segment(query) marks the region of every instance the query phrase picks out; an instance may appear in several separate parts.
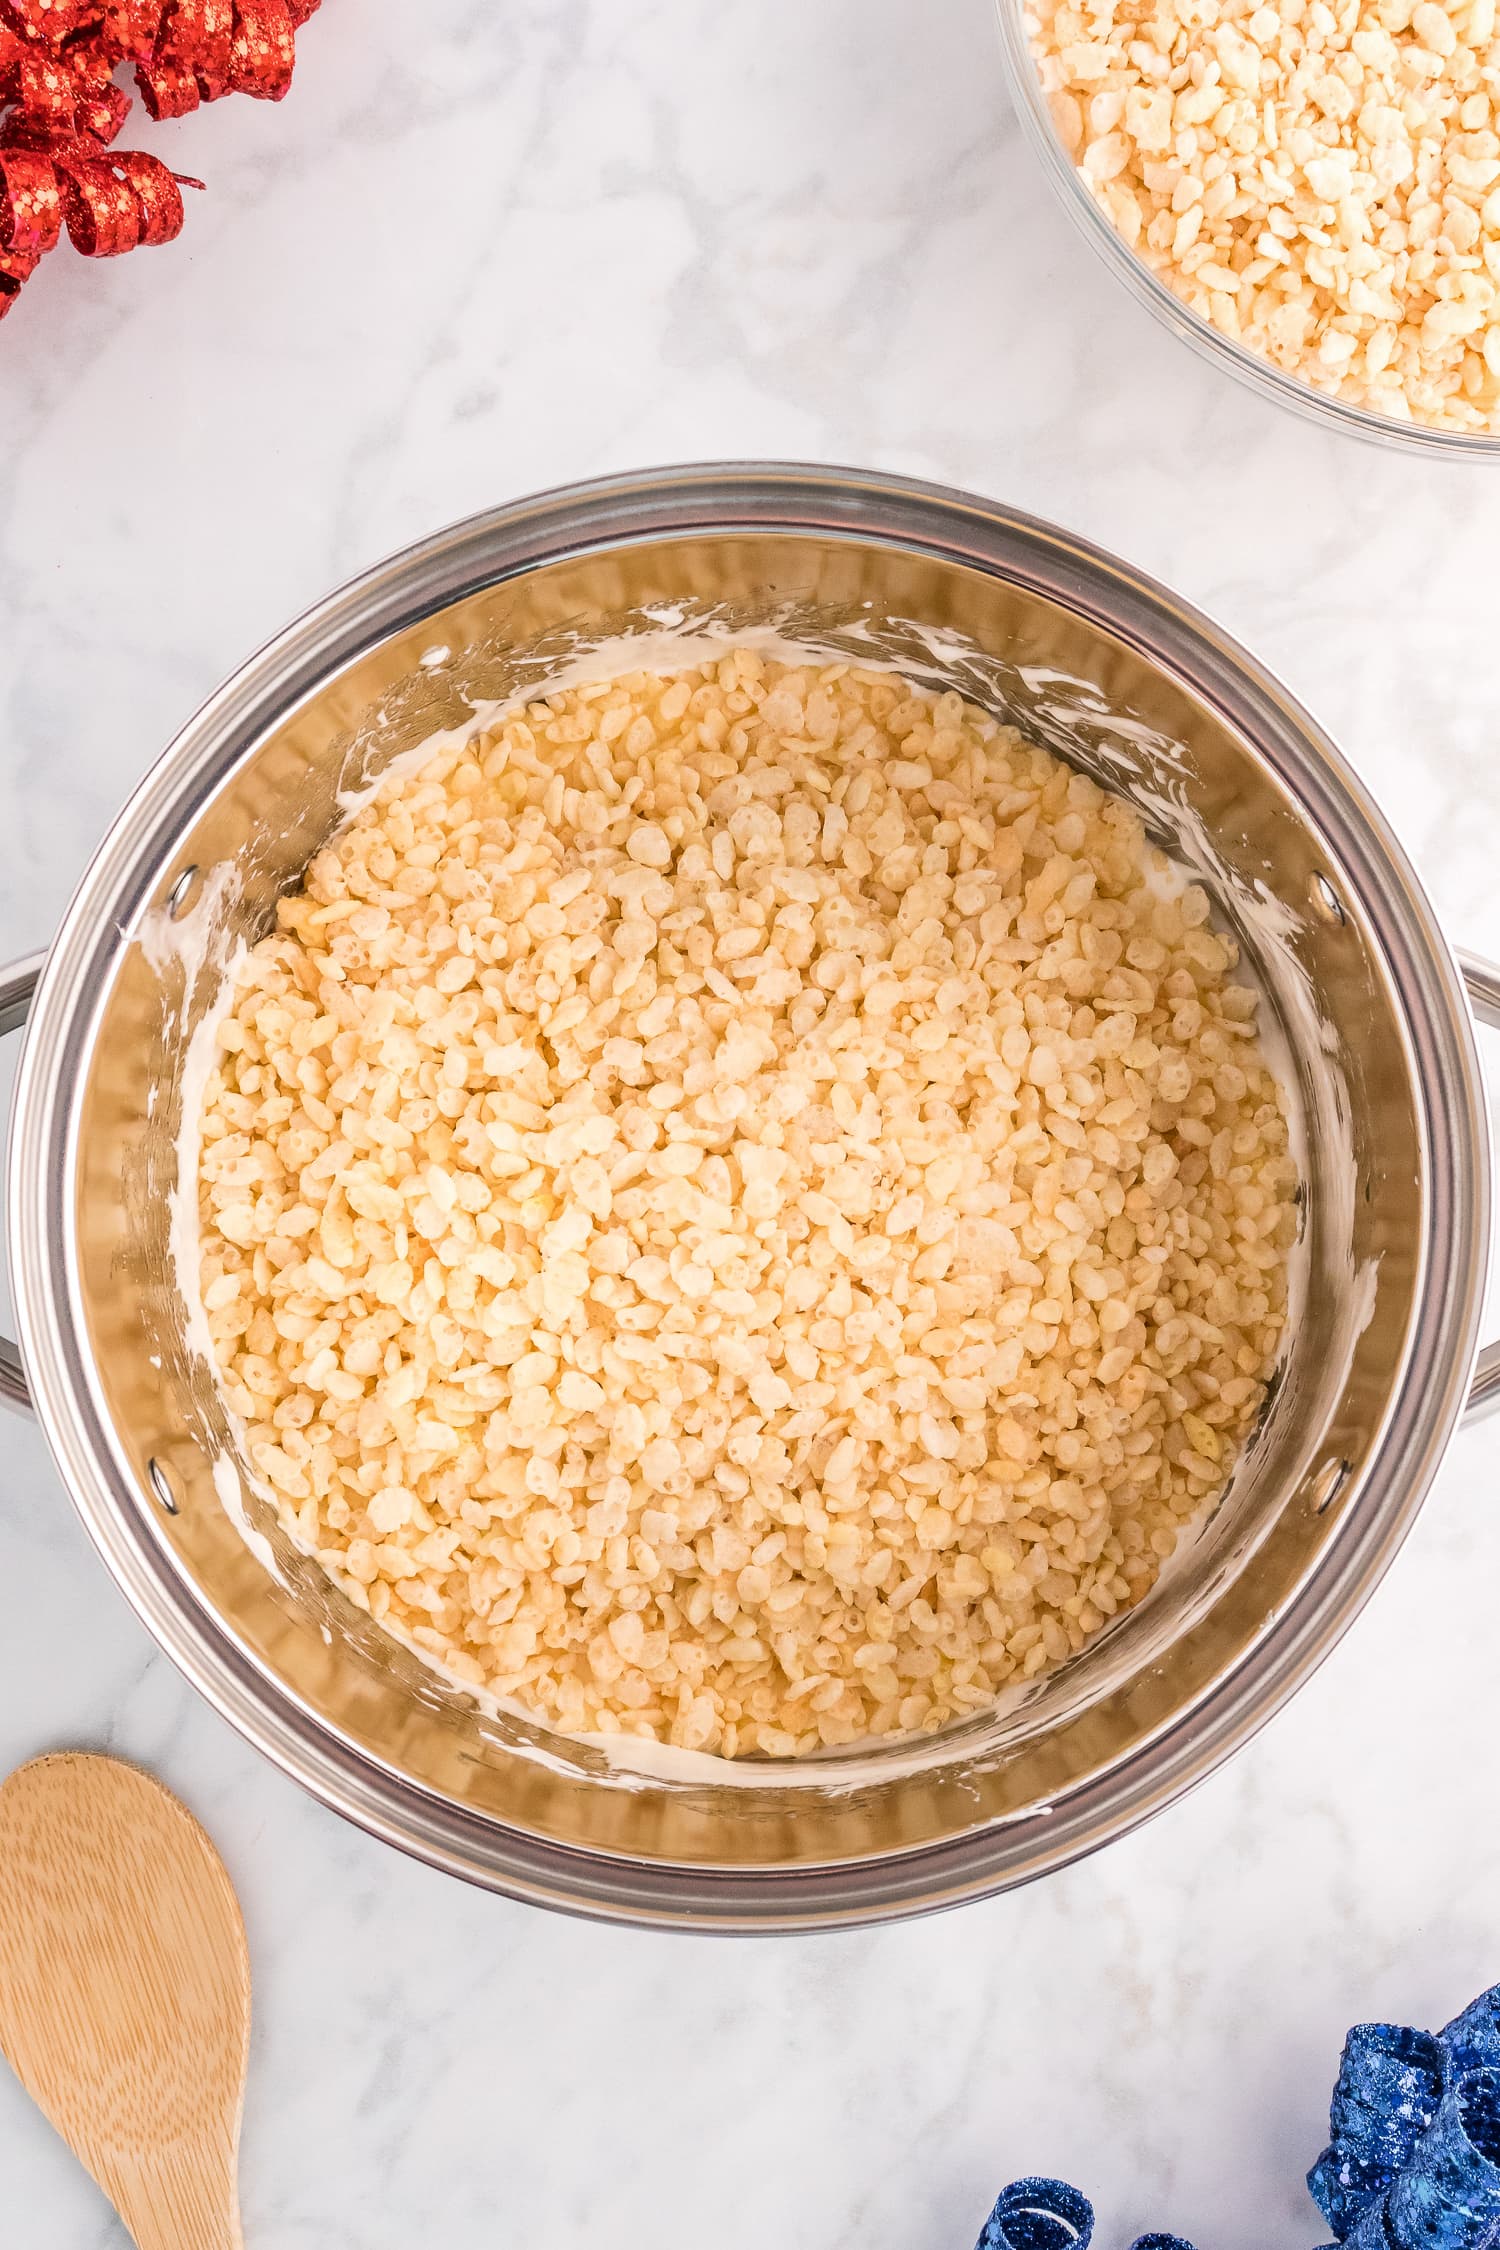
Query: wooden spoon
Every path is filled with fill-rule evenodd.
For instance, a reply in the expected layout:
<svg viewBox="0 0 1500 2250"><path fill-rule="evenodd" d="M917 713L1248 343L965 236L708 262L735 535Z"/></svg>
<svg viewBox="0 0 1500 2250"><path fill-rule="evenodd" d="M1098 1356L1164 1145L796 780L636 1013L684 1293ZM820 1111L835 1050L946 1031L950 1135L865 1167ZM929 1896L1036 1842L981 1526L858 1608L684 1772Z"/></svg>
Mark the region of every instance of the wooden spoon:
<svg viewBox="0 0 1500 2250"><path fill-rule="evenodd" d="M146 1774L104 1756L47 1756L18 1769L0 1789L0 2045L22 2082L110 2199L140 2250L243 2250L236 2177L249 2028L249 1963L242 1918L228 1874L207 1836L175 1798Z"/></svg>

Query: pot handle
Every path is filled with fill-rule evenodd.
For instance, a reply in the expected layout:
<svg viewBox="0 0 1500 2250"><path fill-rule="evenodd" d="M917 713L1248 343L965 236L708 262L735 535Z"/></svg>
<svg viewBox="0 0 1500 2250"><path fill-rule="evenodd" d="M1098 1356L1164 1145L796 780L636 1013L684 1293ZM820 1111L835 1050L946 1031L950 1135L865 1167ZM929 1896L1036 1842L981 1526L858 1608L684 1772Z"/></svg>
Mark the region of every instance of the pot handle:
<svg viewBox="0 0 1500 2250"><path fill-rule="evenodd" d="M23 1029L46 955L39 953L0 968L0 1036ZM0 1402L22 1409L29 1409L30 1400L19 1352L14 1342L0 1334Z"/></svg>
<svg viewBox="0 0 1500 2250"><path fill-rule="evenodd" d="M1477 1023L1489 1029L1500 1030L1500 966L1476 954L1460 950L1457 957L1471 1008ZM1485 1345L1480 1351L1466 1408L1466 1419L1473 1419L1500 1406L1500 1342Z"/></svg>

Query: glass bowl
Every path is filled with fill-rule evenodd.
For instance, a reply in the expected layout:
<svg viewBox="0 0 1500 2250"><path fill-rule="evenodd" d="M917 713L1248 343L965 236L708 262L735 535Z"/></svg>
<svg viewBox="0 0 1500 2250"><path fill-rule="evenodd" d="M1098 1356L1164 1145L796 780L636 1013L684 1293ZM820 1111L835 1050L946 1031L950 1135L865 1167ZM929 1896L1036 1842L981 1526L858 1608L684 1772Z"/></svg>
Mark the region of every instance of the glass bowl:
<svg viewBox="0 0 1500 2250"><path fill-rule="evenodd" d="M1051 184L1083 237L1139 301L1199 353L1258 392L1312 421L1382 446L1411 453L1500 459L1500 435L1453 431L1383 415L1352 404L1284 372L1265 357L1225 335L1181 300L1130 248L1090 193L1056 132L1025 27L1025 0L997 0L1001 40L1012 96L1024 132L1041 159Z"/></svg>

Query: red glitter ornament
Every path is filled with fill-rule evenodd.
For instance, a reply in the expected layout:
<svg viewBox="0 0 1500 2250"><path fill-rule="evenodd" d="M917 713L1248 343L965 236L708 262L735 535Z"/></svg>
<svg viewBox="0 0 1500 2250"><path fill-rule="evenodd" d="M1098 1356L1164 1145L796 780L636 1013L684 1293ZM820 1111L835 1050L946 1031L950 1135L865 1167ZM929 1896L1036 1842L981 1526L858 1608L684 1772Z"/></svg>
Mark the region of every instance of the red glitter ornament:
<svg viewBox="0 0 1500 2250"><path fill-rule="evenodd" d="M27 278L65 230L75 248L88 257L109 256L173 240L184 222L181 186L203 184L173 173L154 155L112 148L132 104L113 74L121 64L132 64L142 103L153 118L176 117L232 92L279 101L291 87L296 32L315 12L320 0L0 0L0 319L8 312Z"/></svg>

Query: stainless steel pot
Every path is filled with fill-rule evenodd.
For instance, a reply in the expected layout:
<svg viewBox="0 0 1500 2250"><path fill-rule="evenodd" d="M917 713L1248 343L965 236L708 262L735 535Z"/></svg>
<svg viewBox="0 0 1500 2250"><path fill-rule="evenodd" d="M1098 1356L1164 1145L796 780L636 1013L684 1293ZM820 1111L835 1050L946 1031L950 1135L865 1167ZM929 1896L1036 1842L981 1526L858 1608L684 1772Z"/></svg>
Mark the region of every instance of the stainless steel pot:
<svg viewBox="0 0 1500 2250"><path fill-rule="evenodd" d="M1486 1107L1464 983L1417 881L1375 805L1312 719L1214 625L1120 563L1044 524L951 492L847 472L729 465L596 484L516 504L435 536L335 594L250 661L192 720L127 804L83 880L45 964L21 965L0 988L0 1029L30 1017L11 1134L8 1235L21 1350L0 1355L0 1386L34 1406L95 1544L150 1632L220 1711L323 1801L432 1863L517 1896L608 1918L732 1929L844 1925L946 1905L1037 1876L1127 1830L1204 1776L1290 1696L1352 1620L1409 1528L1469 1394L1486 1266L1490 1189ZM727 1768L710 1779L621 1775L593 1751L474 1707L378 1633L247 1503L273 1548L274 1575L247 1548L214 1484L239 1486L215 1389L189 1348L166 1248L185 1042L213 980L163 941L217 868L233 928L256 935L339 817L339 793L485 699L537 680L577 637L659 624L662 604L734 625L779 616L788 630L964 688L1140 803L1163 838L1195 858L1263 983L1307 1124L1302 1303L1269 1411L1214 1519L1147 1602L1021 1703L928 1741L800 1767ZM1476 963L1466 971L1478 1013L1500 1023L1500 976ZM1472 1397L1500 1391L1500 1351L1490 1351Z"/></svg>

